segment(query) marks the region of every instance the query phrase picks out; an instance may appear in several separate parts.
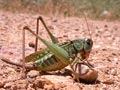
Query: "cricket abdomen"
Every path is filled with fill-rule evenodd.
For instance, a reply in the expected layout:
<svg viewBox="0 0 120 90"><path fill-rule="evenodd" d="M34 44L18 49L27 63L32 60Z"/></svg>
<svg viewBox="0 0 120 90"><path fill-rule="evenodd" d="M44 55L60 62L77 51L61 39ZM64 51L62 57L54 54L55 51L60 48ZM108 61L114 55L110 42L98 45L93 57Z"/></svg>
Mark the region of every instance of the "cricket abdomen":
<svg viewBox="0 0 120 90"><path fill-rule="evenodd" d="M55 55L48 50L46 50L48 49L44 50L41 52L42 51L38 51L36 52L31 54L25 58L26 62L29 62L33 61L35 65L34 65L38 70L45 71L52 71L59 70L67 66L68 65L63 64L61 61L60 59L59 61L59 59L55 57Z"/></svg>
<svg viewBox="0 0 120 90"><path fill-rule="evenodd" d="M67 65L64 64L58 59L53 55L50 56L50 53L49 56L51 57L45 58L40 58L39 60L35 61L35 67L36 67L42 71L52 71L59 70L67 66ZM46 57L47 57L47 56L46 55Z"/></svg>
<svg viewBox="0 0 120 90"><path fill-rule="evenodd" d="M38 70L45 71L52 71L59 70L65 67L71 63L65 64L61 61L63 60L59 60L50 50L46 49L46 50L36 52L30 55L25 58L26 62L28 62L33 61L35 66ZM63 46L64 49L68 52L69 56L72 56L72 54L76 54L77 52L75 48L74 47L73 43L71 43L73 42L67 43L60 45ZM73 59L74 61L74 58Z"/></svg>

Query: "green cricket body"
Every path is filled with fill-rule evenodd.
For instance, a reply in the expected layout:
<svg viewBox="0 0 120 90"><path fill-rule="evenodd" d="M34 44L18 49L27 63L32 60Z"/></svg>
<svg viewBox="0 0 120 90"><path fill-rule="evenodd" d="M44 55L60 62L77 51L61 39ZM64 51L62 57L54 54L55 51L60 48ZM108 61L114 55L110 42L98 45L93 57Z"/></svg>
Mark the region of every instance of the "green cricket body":
<svg viewBox="0 0 120 90"><path fill-rule="evenodd" d="M42 71L52 71L59 70L69 65L74 64L75 61L81 59L83 62L83 60L88 58L93 45L93 43L92 39L85 39L87 38L81 39L77 39L67 42L60 44L59 43L58 39L50 32L45 23L42 17L40 15L37 19L37 24L36 33L31 29L27 26L24 26L23 29L23 60L23 64L10 61L9 59L3 58L1 60L10 64L18 66L23 67L23 69L36 69ZM25 57L25 30L26 30L33 34L36 38L36 42L35 53L33 53ZM39 20L41 21L49 35L52 41L52 43L47 41L38 35L39 25ZM47 49L46 49L42 51L37 51L37 43L38 39L45 45L47 46ZM79 57L77 60L76 57ZM27 64L25 63L26 61L27 63ZM80 56L77 56L78 55ZM30 62L32 63L29 63Z"/></svg>
<svg viewBox="0 0 120 90"><path fill-rule="evenodd" d="M34 53L29 55L30 56L25 57L25 61L28 62L34 61L32 62L34 62L34 66L39 70L44 71L52 71L59 70L67 66L71 63L72 63L78 53L80 53L81 59L84 59L88 57L90 52L92 48L93 42L91 39L78 39L71 41L63 43L64 44L58 45L61 47L67 52L68 52L69 57L68 61L70 62L66 64L64 64L61 59L60 61L49 49L46 49L42 51L38 51ZM72 58L72 61L70 61L70 58Z"/></svg>

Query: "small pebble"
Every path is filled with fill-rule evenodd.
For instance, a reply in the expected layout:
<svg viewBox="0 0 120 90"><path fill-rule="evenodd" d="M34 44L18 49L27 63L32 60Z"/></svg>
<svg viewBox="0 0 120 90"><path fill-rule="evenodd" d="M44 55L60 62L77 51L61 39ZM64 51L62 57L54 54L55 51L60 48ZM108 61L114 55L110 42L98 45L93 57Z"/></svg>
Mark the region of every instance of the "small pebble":
<svg viewBox="0 0 120 90"><path fill-rule="evenodd" d="M9 88L13 85L10 83L6 83L4 86L4 88Z"/></svg>
<svg viewBox="0 0 120 90"><path fill-rule="evenodd" d="M111 70L111 74L115 76L116 74L117 76L117 70L113 69Z"/></svg>
<svg viewBox="0 0 120 90"><path fill-rule="evenodd" d="M2 45L0 45L0 50L2 47Z"/></svg>
<svg viewBox="0 0 120 90"><path fill-rule="evenodd" d="M35 44L33 42L29 42L29 47L35 48Z"/></svg>
<svg viewBox="0 0 120 90"><path fill-rule="evenodd" d="M12 85L11 88L11 90L17 90L17 85Z"/></svg>
<svg viewBox="0 0 120 90"><path fill-rule="evenodd" d="M104 84L110 84L108 85L113 84L114 84L114 80L110 79L103 81Z"/></svg>
<svg viewBox="0 0 120 90"><path fill-rule="evenodd" d="M3 87L5 83L1 82L0 83L0 88Z"/></svg>
<svg viewBox="0 0 120 90"><path fill-rule="evenodd" d="M27 75L31 78L35 77L39 75L39 71L33 70L30 71L30 73L29 71Z"/></svg>
<svg viewBox="0 0 120 90"><path fill-rule="evenodd" d="M53 85L49 84L51 85L44 85L44 89L47 90L54 90L55 89Z"/></svg>

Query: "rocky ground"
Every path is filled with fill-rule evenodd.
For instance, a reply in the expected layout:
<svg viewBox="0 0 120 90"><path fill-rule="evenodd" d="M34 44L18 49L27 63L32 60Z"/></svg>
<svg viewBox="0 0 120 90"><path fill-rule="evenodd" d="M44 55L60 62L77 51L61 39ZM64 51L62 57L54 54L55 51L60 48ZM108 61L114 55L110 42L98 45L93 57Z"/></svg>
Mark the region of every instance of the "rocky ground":
<svg viewBox="0 0 120 90"><path fill-rule="evenodd" d="M120 22L118 21L100 21L88 20L89 26L94 43L93 48L90 55L88 60L98 68L98 76L97 81L99 81L92 84L88 84L77 82L74 81L71 76L68 75L66 76L58 74L47 75L41 75L41 77L39 71L32 70L27 73L27 76L29 80L23 79L21 79L21 68L6 63L0 60L0 90L43 90L41 89L50 90L119 90L120 86L120 33ZM13 13L7 12L2 12L1 10L0 15L0 58L5 57L17 62L22 58L22 30L23 26L27 25L28 26L35 31L36 27L36 18L40 15L24 14ZM53 34L58 38L60 42L63 42L67 40L72 40L78 38L86 38L90 37L84 18L68 17L70 18L57 17L49 16L43 16L43 17L46 22L46 23ZM27 32L26 33L26 55L28 55L33 52L35 52L33 48L29 47L29 43L34 42L35 38L31 33ZM42 24L40 22L40 28L39 35L49 41L51 41L50 40ZM40 42L39 41L39 46L40 50L46 46Z"/></svg>

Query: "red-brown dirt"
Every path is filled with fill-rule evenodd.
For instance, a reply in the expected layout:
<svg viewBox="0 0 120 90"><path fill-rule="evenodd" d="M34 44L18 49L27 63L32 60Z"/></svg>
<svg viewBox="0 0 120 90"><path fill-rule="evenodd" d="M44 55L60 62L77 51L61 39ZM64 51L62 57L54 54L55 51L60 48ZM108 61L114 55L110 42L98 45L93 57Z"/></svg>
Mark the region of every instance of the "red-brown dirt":
<svg viewBox="0 0 120 90"><path fill-rule="evenodd" d="M44 75L40 76L39 72L34 70L28 72L27 74L29 81L29 82L25 79L20 79L21 77L21 69L13 65L8 64L0 60L0 90L43 90L41 89L50 90L102 90L119 90L120 88L120 45L120 22L118 21L101 21L89 20L88 18L88 21L94 43L92 51L88 60L97 67L101 67L102 68L98 68L98 77L99 83L92 84L88 84L76 82L70 76L54 75ZM22 30L23 26L28 26L35 31L36 27L36 20L39 15L25 14L5 12L0 11L0 58L5 57L10 59L14 61L15 62L19 61L22 57ZM56 17L52 16L48 17L43 16L43 17L51 32L58 38L60 42L63 42L67 40L72 40L76 38L85 38L90 37L84 18L69 17L65 18L61 17ZM26 55L28 55L33 52L35 50L27 45L31 42L34 42L35 38L31 33L27 32L26 33ZM40 28L39 35L49 41L50 41L49 37L42 24L40 22ZM45 45L40 42L39 43L39 48L45 48Z"/></svg>

